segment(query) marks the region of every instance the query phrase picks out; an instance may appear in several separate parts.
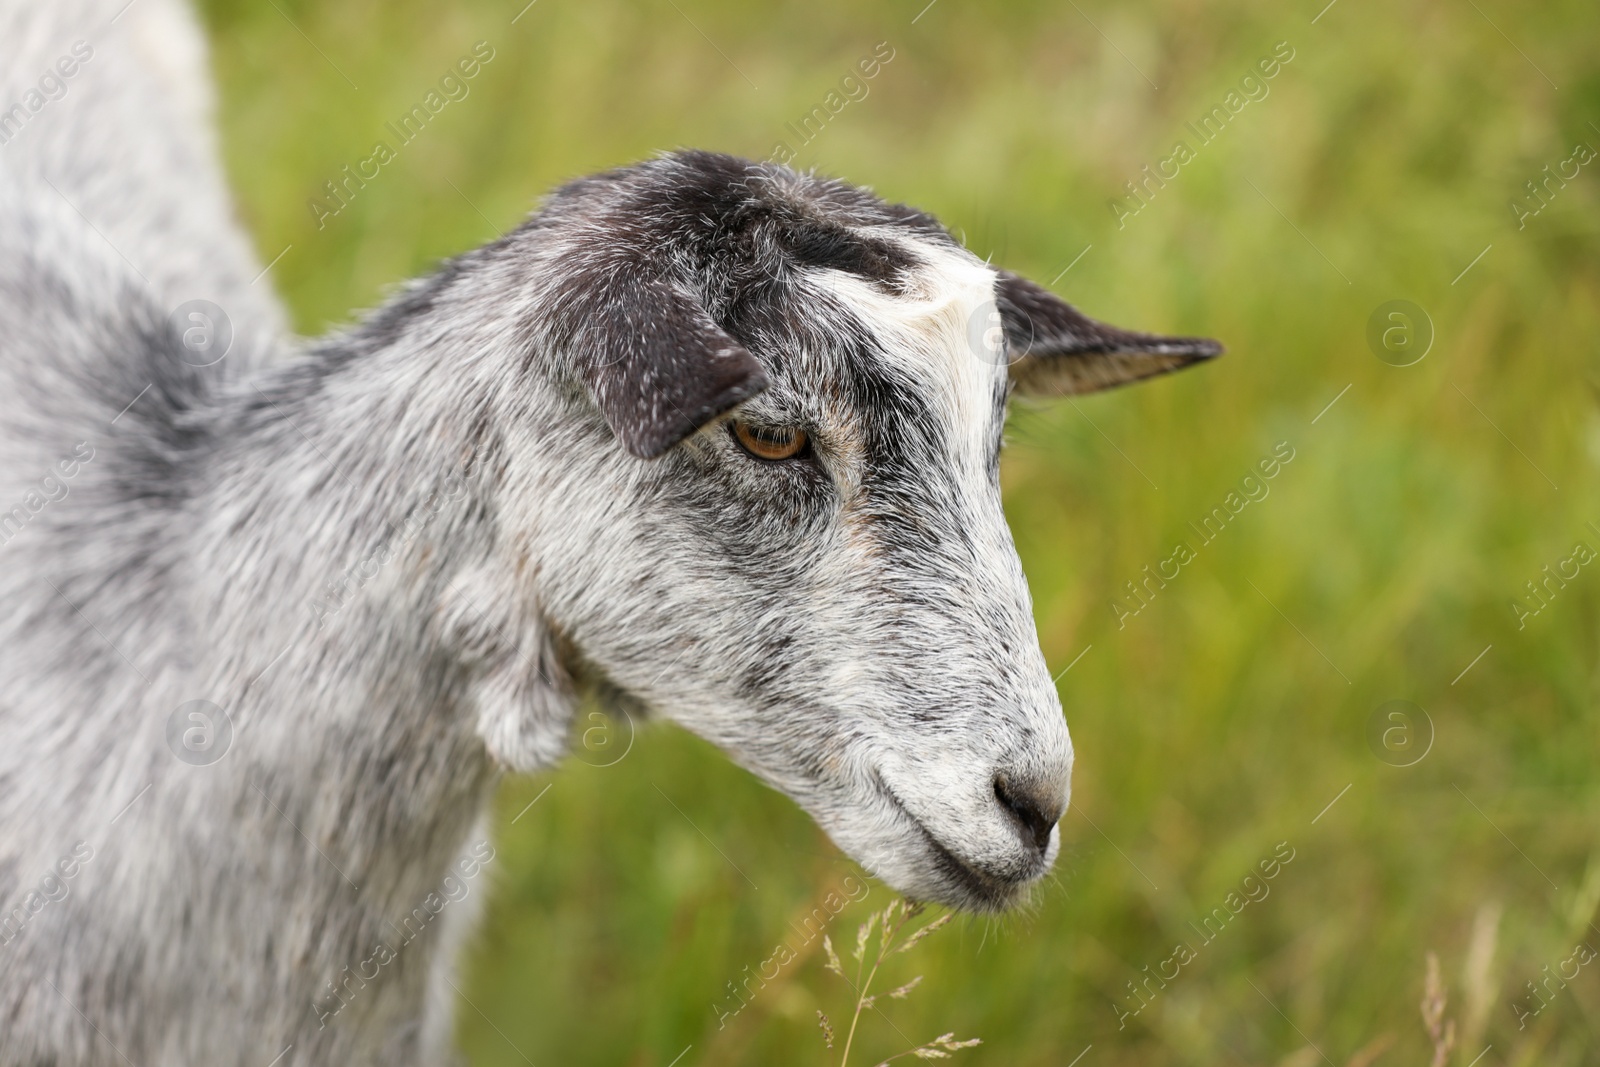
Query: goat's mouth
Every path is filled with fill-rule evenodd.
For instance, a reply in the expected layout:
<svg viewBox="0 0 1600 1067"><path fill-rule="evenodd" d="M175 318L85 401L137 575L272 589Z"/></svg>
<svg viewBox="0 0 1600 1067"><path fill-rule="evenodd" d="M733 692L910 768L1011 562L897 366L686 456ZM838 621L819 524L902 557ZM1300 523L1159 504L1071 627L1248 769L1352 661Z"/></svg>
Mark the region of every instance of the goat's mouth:
<svg viewBox="0 0 1600 1067"><path fill-rule="evenodd" d="M880 775L874 773L872 777L877 790L914 828L927 845L935 870L950 891L936 902L977 911L995 912L1004 910L1015 904L1034 878L1028 875L1020 879L1002 877L980 870L964 860L935 836L906 806Z"/></svg>

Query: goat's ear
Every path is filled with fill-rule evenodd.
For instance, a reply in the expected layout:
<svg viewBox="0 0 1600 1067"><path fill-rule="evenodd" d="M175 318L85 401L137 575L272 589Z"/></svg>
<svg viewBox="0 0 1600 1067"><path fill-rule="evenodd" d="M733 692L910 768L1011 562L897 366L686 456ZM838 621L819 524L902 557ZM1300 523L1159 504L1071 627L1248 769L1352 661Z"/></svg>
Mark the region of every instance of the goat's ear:
<svg viewBox="0 0 1600 1067"><path fill-rule="evenodd" d="M767 388L769 382L762 366L744 347L716 325L698 301L663 279L635 278L590 304L574 338L580 372L610 428L628 451L641 458L655 458L718 417Z"/></svg>
<svg viewBox="0 0 1600 1067"><path fill-rule="evenodd" d="M1114 387L1169 372L1220 354L1224 350L1218 342L1202 338L1161 336L1125 330L1092 320L1044 288L1017 275L1002 271L996 284L996 303L1009 354L1011 378L1018 392L1025 395L1075 395Z"/></svg>

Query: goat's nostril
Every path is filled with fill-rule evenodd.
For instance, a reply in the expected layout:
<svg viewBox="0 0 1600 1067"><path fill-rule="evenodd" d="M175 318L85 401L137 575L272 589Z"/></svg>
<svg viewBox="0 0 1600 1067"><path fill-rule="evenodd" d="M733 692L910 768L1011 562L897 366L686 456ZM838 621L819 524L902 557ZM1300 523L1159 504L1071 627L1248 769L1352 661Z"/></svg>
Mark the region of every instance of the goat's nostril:
<svg viewBox="0 0 1600 1067"><path fill-rule="evenodd" d="M996 777L994 784L994 793L997 799L1018 822L1026 837L1041 855L1048 850L1052 830L1061 816L1054 801L1045 800L1018 783L1009 782L1003 777Z"/></svg>

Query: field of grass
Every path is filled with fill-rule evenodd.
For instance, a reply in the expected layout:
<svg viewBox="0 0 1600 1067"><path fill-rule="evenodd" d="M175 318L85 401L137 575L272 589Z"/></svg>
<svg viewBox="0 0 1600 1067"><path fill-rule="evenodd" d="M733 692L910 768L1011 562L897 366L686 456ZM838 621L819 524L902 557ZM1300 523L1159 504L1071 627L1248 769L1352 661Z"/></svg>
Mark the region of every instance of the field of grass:
<svg viewBox="0 0 1600 1067"><path fill-rule="evenodd" d="M683 145L767 158L785 141L796 160L935 212L978 253L1038 279L1099 318L1142 329L1217 336L1231 351L1215 364L1133 389L1015 411L1002 477L1046 655L1057 671L1079 761L1058 871L1024 912L991 922L960 917L887 966L888 986L925 974L917 990L865 1014L852 1062L869 1064L947 1031L985 1042L956 1058L1001 1065L1426 1064L1433 1051L1419 1011L1427 953L1438 953L1457 1067L1594 1063L1600 1027L1600 939L1600 717L1596 717L1600 563L1579 562L1600 545L1600 52L1593 0L1145 1L737 3L733 0L208 1L228 162L246 220L300 329L314 333L381 299L390 286L509 228L560 180ZM798 929L820 907L841 950L887 889L850 901L856 871L795 807L680 730L592 721L580 758L553 774L504 786L488 917L463 966L460 1043L473 1064L830 1064L815 1012L848 1019L847 989ZM335 215L322 190L481 41L493 51L475 79ZM1368 344L1369 317L1393 299L1421 306L1432 345L1419 363L1393 367ZM1286 461L1208 544L1192 530L1274 451ZM1195 558L1141 601L1127 591L1187 539ZM839 86L875 48L892 56L870 81ZM1209 142L1189 128L1217 104L1230 120ZM820 105L829 119L804 145L789 127ZM1148 167L1171 174L1133 201L1125 187ZM1238 86L1276 48L1275 76Z"/></svg>

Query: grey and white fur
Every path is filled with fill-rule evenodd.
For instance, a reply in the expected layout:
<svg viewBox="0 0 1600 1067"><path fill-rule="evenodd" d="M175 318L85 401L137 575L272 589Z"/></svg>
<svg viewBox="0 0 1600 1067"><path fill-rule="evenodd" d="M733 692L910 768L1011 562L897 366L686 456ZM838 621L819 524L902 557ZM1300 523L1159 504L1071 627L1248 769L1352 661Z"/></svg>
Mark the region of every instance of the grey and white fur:
<svg viewBox="0 0 1600 1067"><path fill-rule="evenodd" d="M679 723L794 799L856 860L901 893L966 909L997 910L1016 902L1054 861L1073 751L1032 620L1028 590L1001 508L996 468L1011 395L1087 392L1172 370L1221 351L1213 342L1130 333L1093 323L1041 288L974 258L929 216L843 183L717 154L685 151L569 183L507 237L449 261L347 331L295 342L231 208L214 144L203 37L177 0L8 0L0 5L0 108L23 107L0 151L0 982L0 1064L21 1067L112 1065L417 1064L448 1061L451 956L474 910L454 905L370 976L372 950L484 854L485 805L501 775L548 769L562 758L580 699ZM194 297L225 308L235 343L222 361L197 367L169 313ZM223 758L203 765L176 758L170 727L232 729ZM793 458L757 459L730 430L735 425L808 435ZM58 97L32 110L27 93L80 40L93 49ZM221 709L227 720L190 717L184 706Z"/></svg>

